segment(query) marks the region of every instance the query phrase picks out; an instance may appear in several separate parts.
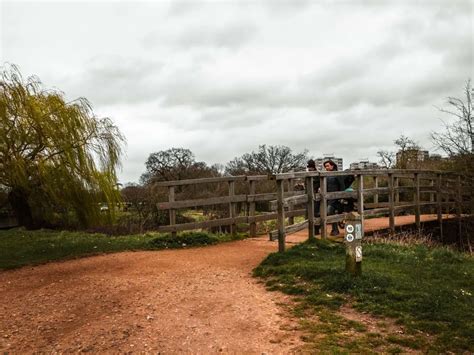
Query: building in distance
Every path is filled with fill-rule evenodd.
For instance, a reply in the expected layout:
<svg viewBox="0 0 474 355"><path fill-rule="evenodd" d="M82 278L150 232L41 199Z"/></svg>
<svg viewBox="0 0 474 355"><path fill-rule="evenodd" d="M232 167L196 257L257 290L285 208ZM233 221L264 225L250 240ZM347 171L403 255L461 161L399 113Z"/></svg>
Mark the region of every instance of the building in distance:
<svg viewBox="0 0 474 355"><path fill-rule="evenodd" d="M366 170L379 169L381 168L377 163L371 162L367 159L362 159L357 162L352 162L350 165L350 170Z"/></svg>

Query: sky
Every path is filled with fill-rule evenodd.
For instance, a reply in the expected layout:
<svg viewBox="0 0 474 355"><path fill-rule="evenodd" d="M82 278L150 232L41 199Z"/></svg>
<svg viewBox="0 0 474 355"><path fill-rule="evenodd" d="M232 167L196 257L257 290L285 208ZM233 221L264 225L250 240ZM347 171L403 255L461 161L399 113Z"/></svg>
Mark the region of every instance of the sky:
<svg viewBox="0 0 474 355"><path fill-rule="evenodd" d="M296 153L307 149L314 158L331 153L343 158L345 167L361 159L377 160L378 150L395 150L393 141L402 134L415 140L424 148L436 153L429 133L439 132L450 118L436 108L445 106L447 96L461 97L467 80L474 77L474 60L473 1L457 0L380 0L190 1L0 1L0 65L12 63L18 66L24 76L37 75L46 87L61 90L69 100L84 96L90 101L97 116L111 118L127 139L119 179L122 183L138 181L150 153L175 147L189 148L198 162L225 164L237 156L257 150L259 145L287 145Z"/></svg>

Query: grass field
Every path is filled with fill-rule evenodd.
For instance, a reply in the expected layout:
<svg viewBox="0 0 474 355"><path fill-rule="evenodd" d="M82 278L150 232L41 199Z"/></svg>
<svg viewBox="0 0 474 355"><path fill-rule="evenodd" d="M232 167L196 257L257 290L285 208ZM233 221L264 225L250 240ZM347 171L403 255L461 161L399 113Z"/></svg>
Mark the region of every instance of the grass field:
<svg viewBox="0 0 474 355"><path fill-rule="evenodd" d="M79 232L44 230L30 231L22 229L0 230L0 269L9 269L29 265L34 265L56 260L61 260L99 254L133 250L145 250L170 249L209 245L242 238L242 236L233 237L229 235L215 235L203 232L194 232L180 233L177 237L173 237L169 234L148 233L139 235L112 236Z"/></svg>
<svg viewBox="0 0 474 355"><path fill-rule="evenodd" d="M363 276L356 278L350 276L344 271L345 255L344 245L321 241L299 244L282 254L272 254L254 271L255 275L264 279L269 289L282 291L296 296L299 301L294 311L300 317L308 334L307 341L310 350L325 349L331 352L367 352L380 351L396 353L413 349L428 352L474 352L474 258L442 247L428 247L424 245L364 244ZM376 319L378 332L369 331L362 321L347 320L340 311L343 304L362 315L367 314ZM388 325L393 323L402 327L404 332L393 333Z"/></svg>

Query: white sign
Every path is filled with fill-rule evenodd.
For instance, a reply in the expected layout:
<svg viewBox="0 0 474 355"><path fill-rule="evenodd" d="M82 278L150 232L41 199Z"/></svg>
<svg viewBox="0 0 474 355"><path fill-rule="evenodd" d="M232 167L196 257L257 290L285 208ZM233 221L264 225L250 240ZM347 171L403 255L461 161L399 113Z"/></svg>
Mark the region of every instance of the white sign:
<svg viewBox="0 0 474 355"><path fill-rule="evenodd" d="M358 262L362 261L362 246L356 246L355 250L356 256L356 262Z"/></svg>
<svg viewBox="0 0 474 355"><path fill-rule="evenodd" d="M346 231L349 233L353 233L354 229L354 226L350 224L346 226Z"/></svg>
<svg viewBox="0 0 474 355"><path fill-rule="evenodd" d="M358 239L362 239L362 231L361 224L356 224L355 227L355 238Z"/></svg>
<svg viewBox="0 0 474 355"><path fill-rule="evenodd" d="M356 256L356 262L358 262L362 260L362 246L356 246L355 250Z"/></svg>
<svg viewBox="0 0 474 355"><path fill-rule="evenodd" d="M354 241L354 237L353 234L347 234L346 237L346 241L348 242L352 242Z"/></svg>

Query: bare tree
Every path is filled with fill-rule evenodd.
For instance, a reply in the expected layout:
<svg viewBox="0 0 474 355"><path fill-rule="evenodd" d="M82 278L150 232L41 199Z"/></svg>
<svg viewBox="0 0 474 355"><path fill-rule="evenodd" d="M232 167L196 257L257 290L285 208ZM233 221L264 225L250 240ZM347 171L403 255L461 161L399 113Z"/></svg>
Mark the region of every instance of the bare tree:
<svg viewBox="0 0 474 355"><path fill-rule="evenodd" d="M431 134L431 137L436 146L445 152L450 156L469 154L474 154L474 121L473 110L474 112L472 97L473 93L470 78L464 87L465 101L461 99L453 97L448 97L447 102L450 108L437 108L442 112L447 114L455 118L454 122L443 122L446 131L439 133L435 132Z"/></svg>
<svg viewBox="0 0 474 355"><path fill-rule="evenodd" d="M380 158L380 162L382 166L383 167L389 169L393 168L395 165L396 160L395 159L395 153L391 151L383 150L381 150L377 152L378 157Z"/></svg>
<svg viewBox="0 0 474 355"><path fill-rule="evenodd" d="M394 141L395 145L399 148L396 154L396 167L400 169L416 168L420 168L420 164L422 160L419 155L421 149L419 145L412 139L402 134L399 138Z"/></svg>
<svg viewBox="0 0 474 355"><path fill-rule="evenodd" d="M414 168L420 168L423 162L423 157L421 157L421 149L419 145L412 139L402 134L401 136L393 141L398 151L379 150L377 154L383 167L388 168L397 168L401 169Z"/></svg>
<svg viewBox="0 0 474 355"><path fill-rule="evenodd" d="M304 169L307 161L309 159L307 150L297 154L293 154L290 147L284 146L272 146L260 145L257 152L253 151L245 154L240 157L236 157L226 165L226 173L231 175L252 174L265 174L282 173L294 170Z"/></svg>
<svg viewBox="0 0 474 355"><path fill-rule="evenodd" d="M205 162L196 162L194 155L189 149L179 148L172 148L167 150L151 153L146 162L146 171L140 178L142 183L146 184L151 182L198 178L219 176L219 171L217 171L217 166L209 167Z"/></svg>

